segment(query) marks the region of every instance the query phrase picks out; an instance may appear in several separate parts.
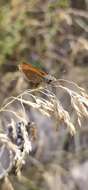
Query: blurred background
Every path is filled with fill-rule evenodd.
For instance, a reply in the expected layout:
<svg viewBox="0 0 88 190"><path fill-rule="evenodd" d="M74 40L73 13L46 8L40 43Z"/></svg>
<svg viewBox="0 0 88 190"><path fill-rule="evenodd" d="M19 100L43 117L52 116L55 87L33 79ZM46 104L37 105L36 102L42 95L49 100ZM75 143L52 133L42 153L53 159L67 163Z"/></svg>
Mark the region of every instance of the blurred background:
<svg viewBox="0 0 88 190"><path fill-rule="evenodd" d="M71 81L75 82L84 88L88 92L88 0L0 0L0 106L5 99L5 98L18 95L26 89L30 87L28 83L24 81L23 77L21 75L18 70L18 64L23 60L36 63L37 62L46 69L46 71L58 79L61 78ZM80 132L79 139L84 133L84 137L81 143L85 143L85 154L81 156L81 152L76 151L76 156L77 157L73 156L74 148L73 138L71 137L67 138L66 144L64 150L68 149L68 144L71 143L71 147L69 148L73 151L69 154L70 155L66 154L62 162L60 157L60 162L64 167L60 166L57 167L59 158L55 157L54 161L50 163L48 171L43 174L43 179L41 179L41 172L38 173L35 168L30 167L30 171L25 175L29 175L32 180L36 181L37 186L35 189L39 189L39 185L43 189L49 189L51 190L56 189L64 190L68 188L70 190L87 190L88 188L88 152L87 154L88 132L87 130ZM33 187L24 187L16 182L13 177L12 181L16 189L31 190ZM68 170L67 160L71 160L71 165L75 167L70 171L71 176L68 175ZM76 139L77 149L79 143L77 142L78 138ZM83 160L87 160L81 164L80 164ZM84 169L84 175L81 174ZM67 170L61 169L65 167ZM33 178L34 172L35 173L34 180ZM46 183L42 180L45 179ZM43 159L44 153L41 159ZM62 139L63 134L60 138ZM81 183L80 179L83 180ZM75 184L73 181L74 178ZM63 154L61 153L59 156Z"/></svg>
<svg viewBox="0 0 88 190"><path fill-rule="evenodd" d="M44 66L46 70L57 78L63 78L74 81L88 90L88 40L88 6L88 2L85 0L44 0L46 1L38 0L35 1L31 0L12 0L10 1L0 0L0 103L6 97L13 94L17 94L20 92L19 85L21 89L21 80L18 85L19 74L17 74L17 64L21 63L21 60L37 62Z"/></svg>

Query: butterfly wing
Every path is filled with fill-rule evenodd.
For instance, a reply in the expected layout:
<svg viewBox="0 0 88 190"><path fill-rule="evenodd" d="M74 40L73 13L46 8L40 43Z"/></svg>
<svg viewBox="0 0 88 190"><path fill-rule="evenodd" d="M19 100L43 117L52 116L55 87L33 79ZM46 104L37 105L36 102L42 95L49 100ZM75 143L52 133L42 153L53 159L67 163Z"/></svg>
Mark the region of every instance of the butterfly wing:
<svg viewBox="0 0 88 190"><path fill-rule="evenodd" d="M40 69L38 69L34 67L30 64L28 63L29 64L25 63L21 63L19 66L19 69L22 73L23 71L23 73L29 81L32 81L30 82L37 84L35 83L40 83L44 78L44 77L48 74Z"/></svg>

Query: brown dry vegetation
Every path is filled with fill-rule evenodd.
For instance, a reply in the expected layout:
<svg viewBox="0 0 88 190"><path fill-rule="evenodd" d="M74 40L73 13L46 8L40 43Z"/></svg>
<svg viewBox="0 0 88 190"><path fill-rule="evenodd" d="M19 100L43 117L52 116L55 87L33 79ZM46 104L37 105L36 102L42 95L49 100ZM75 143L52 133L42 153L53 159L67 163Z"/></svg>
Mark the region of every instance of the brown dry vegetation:
<svg viewBox="0 0 88 190"><path fill-rule="evenodd" d="M88 190L88 153L87 149L88 145L88 98L87 94L88 90L88 24L87 1L85 6L80 0L80 6L75 7L76 4L71 1L66 0L60 1L44 1L38 0L34 1L14 0L9 1L0 1L0 81L0 151L0 178L2 178L0 184L0 189L4 190L8 188L9 190L18 189L27 190L31 189L35 190L40 189L55 190ZM35 89L31 89L29 82L25 81L23 77L16 67L21 61L21 60L37 62L44 66L47 71L57 79L50 84L46 84L45 85ZM13 141L17 132L16 129L18 122L22 122L21 133L23 140L21 149ZM9 126L13 128L14 133L8 135Z"/></svg>

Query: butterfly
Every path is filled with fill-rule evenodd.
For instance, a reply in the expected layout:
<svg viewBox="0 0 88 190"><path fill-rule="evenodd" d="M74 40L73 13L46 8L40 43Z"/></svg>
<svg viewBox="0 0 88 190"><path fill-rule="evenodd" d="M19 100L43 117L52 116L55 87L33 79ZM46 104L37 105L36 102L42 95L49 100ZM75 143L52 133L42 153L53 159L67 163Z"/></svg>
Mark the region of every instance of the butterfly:
<svg viewBox="0 0 88 190"><path fill-rule="evenodd" d="M19 69L25 76L33 85L34 86L36 87L37 86L41 83L43 82L48 83L50 83L54 78L55 77L50 77L52 76L47 73L47 72L40 68L38 64L36 65L29 63L24 62L19 65Z"/></svg>

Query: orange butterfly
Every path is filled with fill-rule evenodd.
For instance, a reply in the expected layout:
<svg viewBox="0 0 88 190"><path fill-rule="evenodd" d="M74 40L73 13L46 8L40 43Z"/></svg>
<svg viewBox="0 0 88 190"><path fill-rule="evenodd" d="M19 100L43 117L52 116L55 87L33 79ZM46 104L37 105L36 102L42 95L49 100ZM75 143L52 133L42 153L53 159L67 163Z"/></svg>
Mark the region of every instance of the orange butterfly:
<svg viewBox="0 0 88 190"><path fill-rule="evenodd" d="M33 85L33 86L37 86L39 84L44 81L48 83L52 82L50 81L55 77L50 77L50 75L48 75L48 73L44 71L36 66L36 67L29 63L26 63L24 62L19 65L19 69L26 77Z"/></svg>

